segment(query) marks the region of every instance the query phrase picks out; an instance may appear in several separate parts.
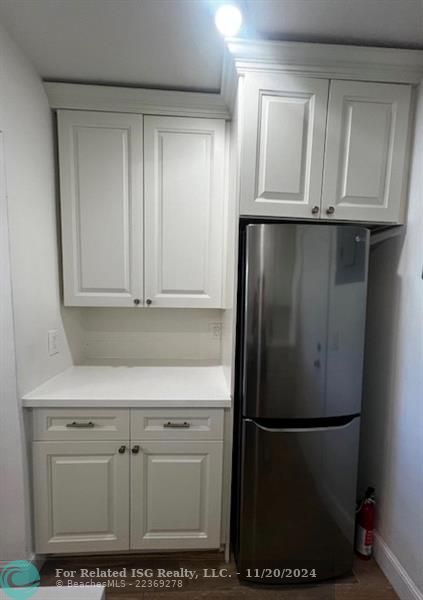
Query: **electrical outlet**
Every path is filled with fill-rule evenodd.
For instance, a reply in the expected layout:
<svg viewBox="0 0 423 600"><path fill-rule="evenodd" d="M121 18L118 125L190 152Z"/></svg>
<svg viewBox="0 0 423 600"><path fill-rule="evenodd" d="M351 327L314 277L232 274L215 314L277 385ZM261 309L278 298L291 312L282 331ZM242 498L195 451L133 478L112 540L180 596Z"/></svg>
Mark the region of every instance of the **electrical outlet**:
<svg viewBox="0 0 423 600"><path fill-rule="evenodd" d="M220 338L222 334L222 323L220 322L214 322L209 324L209 326L212 333L213 337Z"/></svg>
<svg viewBox="0 0 423 600"><path fill-rule="evenodd" d="M50 356L52 356L59 353L58 340L58 331L56 330L49 330L48 333L48 352Z"/></svg>

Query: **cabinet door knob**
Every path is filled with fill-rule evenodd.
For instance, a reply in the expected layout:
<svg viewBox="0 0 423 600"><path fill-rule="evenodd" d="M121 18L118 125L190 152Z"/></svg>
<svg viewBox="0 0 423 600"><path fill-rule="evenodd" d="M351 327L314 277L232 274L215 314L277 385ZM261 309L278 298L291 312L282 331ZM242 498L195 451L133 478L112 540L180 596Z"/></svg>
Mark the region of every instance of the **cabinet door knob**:
<svg viewBox="0 0 423 600"><path fill-rule="evenodd" d="M146 301L146 303L149 307L152 303L152 300L148 298Z"/></svg>
<svg viewBox="0 0 423 600"><path fill-rule="evenodd" d="M132 448L132 454L138 454L140 450L140 446L138 445L134 445Z"/></svg>
<svg viewBox="0 0 423 600"><path fill-rule="evenodd" d="M123 445L119 447L118 451L120 454L124 454L126 450L126 446L124 445Z"/></svg>
<svg viewBox="0 0 423 600"><path fill-rule="evenodd" d="M133 301L136 306L138 306L140 303L140 299L136 298L133 300Z"/></svg>
<svg viewBox="0 0 423 600"><path fill-rule="evenodd" d="M311 211L313 215L314 214L317 214L319 211L319 207L317 206L313 206Z"/></svg>
<svg viewBox="0 0 423 600"><path fill-rule="evenodd" d="M326 211L327 214L330 215L334 214L335 212L335 207L333 206L329 206Z"/></svg>

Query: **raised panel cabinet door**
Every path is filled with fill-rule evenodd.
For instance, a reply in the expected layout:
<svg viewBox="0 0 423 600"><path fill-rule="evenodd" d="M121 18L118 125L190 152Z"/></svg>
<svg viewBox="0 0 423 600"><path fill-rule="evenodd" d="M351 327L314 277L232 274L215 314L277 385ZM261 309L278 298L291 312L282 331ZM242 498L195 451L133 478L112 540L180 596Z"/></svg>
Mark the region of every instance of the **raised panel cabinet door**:
<svg viewBox="0 0 423 600"><path fill-rule="evenodd" d="M59 154L63 250L64 304L71 306L133 306L136 299L143 300L143 238L142 137L143 117L138 115L62 110L58 114Z"/></svg>
<svg viewBox="0 0 423 600"><path fill-rule="evenodd" d="M245 100L241 164L241 214L286 217L319 218L320 211L326 117L329 81L323 79L277 74L248 74L245 80L243 96Z"/></svg>
<svg viewBox="0 0 423 600"><path fill-rule="evenodd" d="M341 219L357 221L400 222L403 216L407 172L406 159L409 130L411 87L406 85L348 81L332 81L330 89L322 200L322 218Z"/></svg>
<svg viewBox="0 0 423 600"><path fill-rule="evenodd" d="M35 548L38 553L87 552L124 550L129 548L129 487L130 483L128 441L90 442L33 442L34 515L35 519Z"/></svg>
<svg viewBox="0 0 423 600"><path fill-rule="evenodd" d="M225 123L221 120L193 118L147 116L144 123L145 181L145 293L148 305L172 307L222 307L222 290L224 214Z"/></svg>
<svg viewBox="0 0 423 600"><path fill-rule="evenodd" d="M131 443L140 447L139 454L132 454L131 471L131 549L193 549L218 548L220 544L220 533L222 490L222 442L177 441L171 442L150 441Z"/></svg>

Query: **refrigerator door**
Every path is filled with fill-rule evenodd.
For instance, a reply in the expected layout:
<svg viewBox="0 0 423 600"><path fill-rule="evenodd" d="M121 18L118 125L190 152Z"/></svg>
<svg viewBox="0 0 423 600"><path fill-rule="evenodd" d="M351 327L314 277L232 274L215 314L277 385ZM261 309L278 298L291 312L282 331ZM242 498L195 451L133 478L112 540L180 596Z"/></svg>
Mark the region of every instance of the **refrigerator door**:
<svg viewBox="0 0 423 600"><path fill-rule="evenodd" d="M239 510L238 540L236 546L237 566L241 576L248 580L282 584L317 581L349 573L352 565L357 464L359 436L359 417L340 426L309 429L274 429L244 419L242 433L241 500Z"/></svg>
<svg viewBox="0 0 423 600"><path fill-rule="evenodd" d="M355 226L279 224L254 224L246 226L246 242L244 262L244 322L242 346L242 415L254 418L320 418L356 414L360 412L361 399L362 358L363 354L369 230Z"/></svg>

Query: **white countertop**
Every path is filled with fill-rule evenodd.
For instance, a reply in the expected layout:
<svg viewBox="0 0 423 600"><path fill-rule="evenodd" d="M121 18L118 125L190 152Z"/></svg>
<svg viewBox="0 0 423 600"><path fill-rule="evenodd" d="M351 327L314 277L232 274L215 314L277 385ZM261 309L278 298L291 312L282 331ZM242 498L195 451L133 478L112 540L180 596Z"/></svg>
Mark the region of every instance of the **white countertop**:
<svg viewBox="0 0 423 600"><path fill-rule="evenodd" d="M134 367L120 366L76 366L68 369L49 380L23 397L23 407L104 407L130 408L141 407L230 407L230 395L222 366L171 367L167 366L138 366Z"/></svg>

